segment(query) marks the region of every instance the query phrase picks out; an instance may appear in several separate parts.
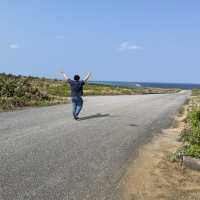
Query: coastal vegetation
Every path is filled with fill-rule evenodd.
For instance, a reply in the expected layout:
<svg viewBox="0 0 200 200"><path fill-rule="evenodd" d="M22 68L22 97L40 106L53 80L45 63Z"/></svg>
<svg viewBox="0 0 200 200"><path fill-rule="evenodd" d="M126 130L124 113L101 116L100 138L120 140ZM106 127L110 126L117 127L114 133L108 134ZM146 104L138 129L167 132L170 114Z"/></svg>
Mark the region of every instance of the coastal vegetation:
<svg viewBox="0 0 200 200"><path fill-rule="evenodd" d="M175 161L179 161L183 159L183 156L188 156L196 158L200 158L200 89L193 89L192 92L192 96L191 100L189 104L187 115L184 121L184 127L180 135L180 142L182 142L183 143L180 148L179 148L173 153L169 155L169 160L173 162Z"/></svg>
<svg viewBox="0 0 200 200"><path fill-rule="evenodd" d="M18 108L29 106L37 106L52 105L64 103L68 103L68 98L70 95L70 90L69 86L65 81L54 79L41 78L29 76L24 76L18 75L18 76L11 74L0 73L0 110L12 110ZM133 88L127 87L121 87L105 85L95 84L89 84L85 85L84 92L85 96L92 95L123 95L146 94L153 94L168 93L172 93L180 90L174 89L147 88L137 87Z"/></svg>
<svg viewBox="0 0 200 200"><path fill-rule="evenodd" d="M184 143L184 145L181 150L183 155L190 156L197 158L200 158L200 89L194 89L192 92L192 103L191 108L188 113L186 121L186 126L184 130L182 131L181 135L181 139Z"/></svg>

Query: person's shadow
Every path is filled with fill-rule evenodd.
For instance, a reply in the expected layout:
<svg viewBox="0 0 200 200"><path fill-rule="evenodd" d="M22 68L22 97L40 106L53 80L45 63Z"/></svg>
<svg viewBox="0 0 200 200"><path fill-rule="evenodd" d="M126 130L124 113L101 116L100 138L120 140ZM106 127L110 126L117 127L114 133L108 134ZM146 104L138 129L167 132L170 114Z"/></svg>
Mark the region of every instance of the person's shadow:
<svg viewBox="0 0 200 200"><path fill-rule="evenodd" d="M98 114L88 116L82 117L78 119L79 121L91 119L96 118L101 118L110 116L110 114L106 114L96 113Z"/></svg>

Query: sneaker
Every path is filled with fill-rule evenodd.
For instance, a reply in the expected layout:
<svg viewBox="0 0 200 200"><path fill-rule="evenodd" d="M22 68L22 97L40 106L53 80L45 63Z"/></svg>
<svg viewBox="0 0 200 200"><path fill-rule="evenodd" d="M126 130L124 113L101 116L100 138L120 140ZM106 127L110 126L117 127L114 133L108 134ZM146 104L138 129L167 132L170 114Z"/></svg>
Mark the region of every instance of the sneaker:
<svg viewBox="0 0 200 200"><path fill-rule="evenodd" d="M78 120L79 120L79 117L76 117L73 119Z"/></svg>
<svg viewBox="0 0 200 200"><path fill-rule="evenodd" d="M77 120L80 118L78 116L74 116L74 119Z"/></svg>

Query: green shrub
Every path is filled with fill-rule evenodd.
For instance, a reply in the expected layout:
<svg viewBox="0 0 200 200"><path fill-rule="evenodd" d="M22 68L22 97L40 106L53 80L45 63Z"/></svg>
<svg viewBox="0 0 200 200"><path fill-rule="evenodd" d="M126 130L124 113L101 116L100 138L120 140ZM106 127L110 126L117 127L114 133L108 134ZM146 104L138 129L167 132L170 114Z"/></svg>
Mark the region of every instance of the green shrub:
<svg viewBox="0 0 200 200"><path fill-rule="evenodd" d="M3 97L5 98L0 98L0 105L1 109L6 110L11 110L15 108L16 107L22 107L26 106L27 102L27 99L24 97Z"/></svg>
<svg viewBox="0 0 200 200"><path fill-rule="evenodd" d="M32 85L32 79L31 77L25 78L17 77L10 75L6 76L2 75L4 76L0 76L0 105L1 109L6 110L14 109L16 107L21 107L26 106L30 104L30 102L43 101L49 101L53 98L49 96L47 92L42 91L38 88Z"/></svg>
<svg viewBox="0 0 200 200"><path fill-rule="evenodd" d="M193 157L200 158L200 145L196 144L188 144L184 146L183 149L183 154L187 156L192 156Z"/></svg>
<svg viewBox="0 0 200 200"><path fill-rule="evenodd" d="M199 103L198 99L196 99L193 102L192 110L189 112L186 121L186 128L182 131L181 135L181 139L184 143L183 152L184 155L196 157L200 158L200 110ZM197 91L195 91L195 94L197 94ZM200 96L200 93L199 94Z"/></svg>
<svg viewBox="0 0 200 200"><path fill-rule="evenodd" d="M200 108L198 106L194 105L191 112L188 114L188 121L189 125L193 127L193 126L196 127L200 127Z"/></svg>

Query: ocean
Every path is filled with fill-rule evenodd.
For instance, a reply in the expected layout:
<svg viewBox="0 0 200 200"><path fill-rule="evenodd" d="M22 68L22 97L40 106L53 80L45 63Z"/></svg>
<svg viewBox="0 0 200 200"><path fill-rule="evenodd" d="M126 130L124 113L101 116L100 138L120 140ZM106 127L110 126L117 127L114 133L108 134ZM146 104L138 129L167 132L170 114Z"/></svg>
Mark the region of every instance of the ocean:
<svg viewBox="0 0 200 200"><path fill-rule="evenodd" d="M145 82L128 82L112 81L93 81L90 83L101 84L110 85L114 86L118 86L133 87L145 87L162 88L172 88L189 89L200 88L200 84L186 83L161 83Z"/></svg>

